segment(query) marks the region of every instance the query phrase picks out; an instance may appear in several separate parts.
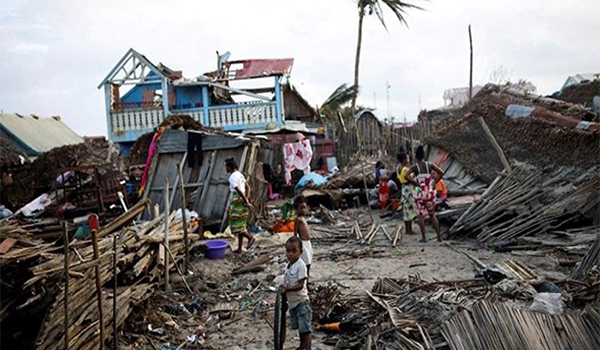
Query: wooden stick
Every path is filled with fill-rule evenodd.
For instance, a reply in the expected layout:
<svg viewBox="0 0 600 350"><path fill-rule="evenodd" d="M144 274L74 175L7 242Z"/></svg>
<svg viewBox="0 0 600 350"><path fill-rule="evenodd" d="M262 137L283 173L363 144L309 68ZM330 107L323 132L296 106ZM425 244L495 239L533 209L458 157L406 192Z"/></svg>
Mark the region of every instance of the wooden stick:
<svg viewBox="0 0 600 350"><path fill-rule="evenodd" d="M475 263L478 267L483 268L487 268L487 265L482 262L478 259L465 252L459 250L452 246L447 242L443 243L448 247L456 252L460 253L464 255Z"/></svg>
<svg viewBox="0 0 600 350"><path fill-rule="evenodd" d="M64 328L65 326L64 335L64 346L65 350L69 349L69 291L69 240L67 223L64 221L62 222L63 230L64 258L65 284L64 291Z"/></svg>
<svg viewBox="0 0 600 350"><path fill-rule="evenodd" d="M358 147L358 154L360 162L360 166L363 180L364 190L365 188L365 193L367 197L367 205L369 212L370 219L374 224L374 220L372 211L371 207L368 202L368 196L369 196L367 183L366 180L364 156L362 153L362 144L360 136L359 129L357 124L355 124L355 130L357 139Z"/></svg>
<svg viewBox="0 0 600 350"><path fill-rule="evenodd" d="M104 322L102 300L102 294L100 274L100 268L98 263L94 266L95 271L96 289L98 300L99 321L100 333L100 349L102 350L104 346ZM98 236L97 227L91 229L94 255L95 260L99 260L100 256L98 244ZM98 219L96 215L92 215L92 217L95 216L96 224Z"/></svg>
<svg viewBox="0 0 600 350"><path fill-rule="evenodd" d="M356 231L359 237L359 239L363 239L362 230L361 232L360 225L359 226L358 221L355 221L355 223Z"/></svg>
<svg viewBox="0 0 600 350"><path fill-rule="evenodd" d="M505 170L509 173L511 172L511 168L509 163L502 149L491 132L485 121L482 117L478 117L479 121L487 136L490 141L498 154L504 166Z"/></svg>
<svg viewBox="0 0 600 350"><path fill-rule="evenodd" d="M166 250L173 261L175 267L177 272L181 276L184 283L190 294L194 294L193 293L185 278L183 274L179 268L176 261L174 256L171 251L168 247L165 247L165 251Z"/></svg>
<svg viewBox="0 0 600 350"><path fill-rule="evenodd" d="M383 226L380 226L381 230L383 230L384 233L388 239L389 240L393 243L393 240L389 233L387 231L385 227L385 226L381 225Z"/></svg>
<svg viewBox="0 0 600 350"><path fill-rule="evenodd" d="M113 350L118 350L118 320L117 315L118 317L117 304L117 264L118 260L117 253L117 234L116 231L113 235Z"/></svg>
<svg viewBox="0 0 600 350"><path fill-rule="evenodd" d="M166 251L169 251L169 231L170 209L170 204L168 199L169 197L169 181L167 176L165 179L164 201L165 209L164 235L164 246ZM165 285L164 286L166 292L170 291L169 278L169 260L165 251L164 264L164 281Z"/></svg>
<svg viewBox="0 0 600 350"><path fill-rule="evenodd" d="M185 250L184 255L184 264L183 271L186 275L188 273L189 265L189 245L188 228L186 214L187 202L186 204L185 186L183 176L183 164L179 164L178 167L180 182L179 180L181 194L182 198L182 202L181 206L182 214L183 229Z"/></svg>
<svg viewBox="0 0 600 350"><path fill-rule="evenodd" d="M399 225L396 230L394 239L392 244L394 248L395 247L396 247L400 234L400 232L402 225Z"/></svg>
<svg viewBox="0 0 600 350"><path fill-rule="evenodd" d="M368 244L370 245L374 238L377 234L379 232L379 228L382 226L378 225L376 229L375 229L371 235L368 240Z"/></svg>

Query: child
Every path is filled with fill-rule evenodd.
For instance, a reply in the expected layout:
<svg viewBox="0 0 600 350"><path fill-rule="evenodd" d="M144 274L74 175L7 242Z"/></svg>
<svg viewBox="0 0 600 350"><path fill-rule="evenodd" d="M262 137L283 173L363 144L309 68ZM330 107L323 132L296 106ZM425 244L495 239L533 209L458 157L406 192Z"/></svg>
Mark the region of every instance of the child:
<svg viewBox="0 0 600 350"><path fill-rule="evenodd" d="M421 232L422 237L421 242L426 242L425 227L425 215L429 216L436 233L438 241L442 241L439 223L435 215L435 191L433 181L431 177L431 170L439 173L440 177L444 175L444 171L434 164L425 161L425 151L421 144L416 150L415 155L417 162L409 170L406 178L418 187L415 197Z"/></svg>
<svg viewBox="0 0 600 350"><path fill-rule="evenodd" d="M375 175L375 179L378 184L379 201L380 201L381 210L384 211L386 210L389 199L389 189L388 182L389 178L387 173L385 164L381 160L376 163Z"/></svg>
<svg viewBox="0 0 600 350"><path fill-rule="evenodd" d="M310 239L310 228L305 218L308 213L308 206L305 197L301 196L297 196L294 202L294 207L297 213L297 216L295 220L294 235L295 237L299 237L301 239L302 251L301 259L302 259L306 266L307 272L307 276L311 275L310 274L310 269L312 261L313 253L312 245Z"/></svg>
<svg viewBox="0 0 600 350"><path fill-rule="evenodd" d="M402 195L401 210L407 235L413 235L412 226L412 222L417 216L416 206L413 193L413 188L412 184L406 176L408 174L410 162L410 158L408 154L402 152L398 154L398 159L401 164L397 177L401 184L401 191Z"/></svg>
<svg viewBox="0 0 600 350"><path fill-rule="evenodd" d="M435 182L435 189L436 193L435 202L436 208L442 208L447 209L448 205L446 204L447 196L448 192L444 181L441 177L440 174L432 169L431 174L432 177Z"/></svg>
<svg viewBox="0 0 600 350"><path fill-rule="evenodd" d="M300 340L300 345L299 349L308 350L312 349L311 330L312 310L311 310L306 283L307 277L307 271L306 266L300 257L302 253L302 240L295 236L289 238L286 242L285 246L286 250L286 256L289 262L286 269L284 277L284 282L280 289L281 293L286 295L290 314L292 329L298 329Z"/></svg>

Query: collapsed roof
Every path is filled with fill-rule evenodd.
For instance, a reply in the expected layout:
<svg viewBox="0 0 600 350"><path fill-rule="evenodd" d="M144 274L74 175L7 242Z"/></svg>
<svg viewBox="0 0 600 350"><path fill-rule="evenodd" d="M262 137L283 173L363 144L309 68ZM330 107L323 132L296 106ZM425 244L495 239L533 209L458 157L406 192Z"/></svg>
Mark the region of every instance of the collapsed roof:
<svg viewBox="0 0 600 350"><path fill-rule="evenodd" d="M483 131L478 119L482 116L508 159L528 163L542 168L553 167L568 167L573 169L575 174L581 174L592 168L600 168L600 139L598 131L582 130L560 125L562 118L567 121L580 121L589 117L590 111L582 106L546 98L519 94L508 89L488 84L459 112L463 119L447 124L425 139L427 144L446 150L473 175L488 183L492 182L503 167L497 153ZM526 115L522 117L507 117L507 104L515 104L534 108L542 107L554 120L532 117Z"/></svg>

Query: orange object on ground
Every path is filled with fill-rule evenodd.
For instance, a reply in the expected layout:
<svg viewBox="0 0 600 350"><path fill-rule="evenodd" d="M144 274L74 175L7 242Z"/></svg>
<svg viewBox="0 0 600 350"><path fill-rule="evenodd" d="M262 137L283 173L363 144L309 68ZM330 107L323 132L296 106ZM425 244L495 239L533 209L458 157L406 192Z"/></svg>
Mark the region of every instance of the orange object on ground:
<svg viewBox="0 0 600 350"><path fill-rule="evenodd" d="M295 222L291 220L289 221L284 222L280 220L277 223L273 228L273 231L277 233L286 232L294 232L295 228Z"/></svg>
<svg viewBox="0 0 600 350"><path fill-rule="evenodd" d="M314 328L318 331L333 332L341 332L340 323L341 322L336 322L338 323L331 323L322 325L318 325L318 326Z"/></svg>

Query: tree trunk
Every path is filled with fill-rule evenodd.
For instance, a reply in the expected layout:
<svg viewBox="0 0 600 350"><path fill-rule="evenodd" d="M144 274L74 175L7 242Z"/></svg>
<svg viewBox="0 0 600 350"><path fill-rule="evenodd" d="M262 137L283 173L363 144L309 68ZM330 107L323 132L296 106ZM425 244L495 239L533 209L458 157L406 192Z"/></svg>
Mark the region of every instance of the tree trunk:
<svg viewBox="0 0 600 350"><path fill-rule="evenodd" d="M358 92L359 73L360 55L362 40L362 30L364 15L364 6L359 5L359 16L358 35L356 52L355 63L354 76L353 95L351 107L351 112L352 114L356 113L356 103Z"/></svg>

